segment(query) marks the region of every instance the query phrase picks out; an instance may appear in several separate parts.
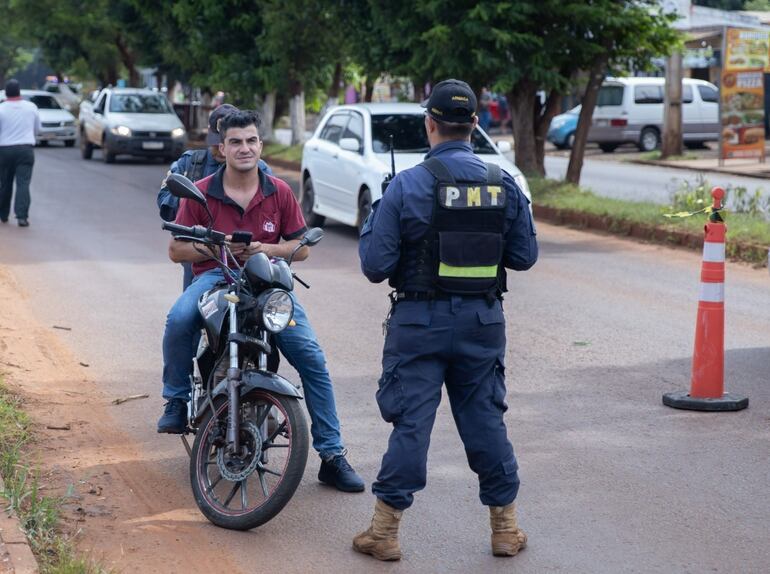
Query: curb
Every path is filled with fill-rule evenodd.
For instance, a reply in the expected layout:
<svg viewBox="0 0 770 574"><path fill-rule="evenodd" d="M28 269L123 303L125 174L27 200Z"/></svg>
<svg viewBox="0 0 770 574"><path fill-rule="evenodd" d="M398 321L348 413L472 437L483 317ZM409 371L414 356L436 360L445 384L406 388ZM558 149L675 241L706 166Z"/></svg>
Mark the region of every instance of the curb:
<svg viewBox="0 0 770 574"><path fill-rule="evenodd" d="M600 231L615 235L648 241L669 246L677 246L695 250L702 249L704 239L703 234L699 234L640 223L605 215L599 215L568 209L563 209L540 205L533 203L533 212L536 218L550 223L585 229ZM727 241L727 254L731 259L745 262L755 265L765 265L768 257L768 246L747 242Z"/></svg>
<svg viewBox="0 0 770 574"><path fill-rule="evenodd" d="M623 161L626 163L669 168L691 171L698 171L719 174L723 174L758 179L770 179L770 174L764 175L753 173L747 173L728 168L708 169L683 165L678 165L674 162L667 162L654 160L632 159L628 159ZM768 164L768 169L770 172L770 164Z"/></svg>
<svg viewBox="0 0 770 574"><path fill-rule="evenodd" d="M0 565L0 571L16 574L39 574L39 567L29 545L26 535L23 531L17 517L9 510L0 510L0 556L6 551L11 559L4 564ZM5 490L4 482L0 476L0 492Z"/></svg>

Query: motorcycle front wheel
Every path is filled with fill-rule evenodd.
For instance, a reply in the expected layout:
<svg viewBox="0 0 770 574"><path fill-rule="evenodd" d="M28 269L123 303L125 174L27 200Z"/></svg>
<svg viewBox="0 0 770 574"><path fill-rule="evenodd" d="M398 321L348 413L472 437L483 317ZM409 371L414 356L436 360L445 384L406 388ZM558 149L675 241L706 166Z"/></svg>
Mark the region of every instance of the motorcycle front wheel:
<svg viewBox="0 0 770 574"><path fill-rule="evenodd" d="M267 522L280 512L292 497L302 478L307 460L308 448L308 427L298 399L256 389L241 398L240 452L236 454L227 452L226 437L228 402L224 396L214 400L214 411L207 412L198 428L190 458L190 478L196 504L209 521L218 526L234 530L249 530Z"/></svg>

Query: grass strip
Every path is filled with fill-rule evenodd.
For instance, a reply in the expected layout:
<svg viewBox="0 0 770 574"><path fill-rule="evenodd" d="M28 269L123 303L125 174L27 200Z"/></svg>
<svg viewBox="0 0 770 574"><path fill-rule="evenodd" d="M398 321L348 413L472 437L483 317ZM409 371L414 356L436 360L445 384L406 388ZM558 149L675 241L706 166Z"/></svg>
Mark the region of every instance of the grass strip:
<svg viewBox="0 0 770 574"><path fill-rule="evenodd" d="M272 157L288 161L297 162L301 162L303 145L288 146L276 143L265 143L262 153L263 157L267 158Z"/></svg>
<svg viewBox="0 0 770 574"><path fill-rule="evenodd" d="M532 178L529 182L534 204L549 207L594 215L608 219L607 232L616 229L621 233L628 226L619 224L640 224L654 227L664 231L686 232L703 236L703 227L707 221L707 215L701 214L681 219L667 219L664 214L682 211L695 211L699 206L708 205L703 197L698 198L690 206L674 205L666 206L649 202L635 202L599 196L585 189L564 182L551 179ZM770 245L770 226L765 216L759 212L746 213L727 211L722 211L722 215L728 227L726 249L729 256L755 264L765 263L767 255L766 246Z"/></svg>
<svg viewBox="0 0 770 574"><path fill-rule="evenodd" d="M58 530L60 499L40 495L39 474L25 463L23 453L25 447L32 438L29 417L22 411L20 399L7 390L0 378L0 469L5 487L0 495L5 500L5 512L13 512L18 518L40 567L41 574L101 574L109 572L89 559L79 556L72 541Z"/></svg>

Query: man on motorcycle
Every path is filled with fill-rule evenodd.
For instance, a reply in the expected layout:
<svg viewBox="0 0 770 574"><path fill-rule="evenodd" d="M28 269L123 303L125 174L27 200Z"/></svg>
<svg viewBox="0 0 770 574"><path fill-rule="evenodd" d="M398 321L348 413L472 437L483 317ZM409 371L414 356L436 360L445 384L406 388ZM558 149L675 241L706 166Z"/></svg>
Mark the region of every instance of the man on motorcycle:
<svg viewBox="0 0 770 574"><path fill-rule="evenodd" d="M222 140L218 147L225 159L224 165L214 174L196 183L197 187L206 195L209 208L214 217L213 228L232 236L235 231L252 232L252 243L230 243L232 255L242 263L259 251L270 257L288 258L307 229L298 204L288 184L280 179L266 174L258 168L262 146L258 131L260 117L253 111L236 111L221 119L219 130ZM318 476L320 481L346 492L362 492L365 484L346 459L337 416L332 384L323 353L303 308L295 299L294 326L274 335L279 350L300 375L311 420L312 443L322 460ZM192 284L178 299L168 314L163 343L163 396L167 401L164 413L158 423L158 433L184 433L195 336L203 325L197 306L200 296L224 278L222 272L208 256L202 245L172 240L169 247L169 258L175 262L190 262L195 276ZM208 217L203 207L185 199L181 203L176 222L184 226L209 225ZM298 251L293 260L304 260L309 253L306 247Z"/></svg>
<svg viewBox="0 0 770 574"><path fill-rule="evenodd" d="M227 115L238 110L238 108L229 104L222 104L213 110L209 117L209 126L206 139L207 147L203 149L187 150L175 161L171 165L162 183L157 197L157 201L161 218L165 221L174 222L179 208L179 199L172 195L166 184L167 177L174 173L182 174L193 182L197 181L216 172L224 162L225 158L219 151L220 136L218 129L219 123ZM183 261L182 265L184 270L183 286L184 290L189 286L193 278L191 264ZM258 167L267 174L272 176L272 169L260 158Z"/></svg>

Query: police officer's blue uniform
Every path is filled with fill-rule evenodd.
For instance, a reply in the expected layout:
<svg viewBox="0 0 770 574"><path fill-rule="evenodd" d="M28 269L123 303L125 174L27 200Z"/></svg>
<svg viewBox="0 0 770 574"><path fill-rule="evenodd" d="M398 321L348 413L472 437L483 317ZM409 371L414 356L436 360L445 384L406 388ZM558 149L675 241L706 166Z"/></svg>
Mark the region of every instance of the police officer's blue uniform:
<svg viewBox="0 0 770 574"><path fill-rule="evenodd" d="M506 411L504 375L505 333L503 308L498 294L505 289L505 269L526 270L536 262L538 251L535 230L526 198L509 174L502 172L504 199L501 252L497 269L496 292L465 294L447 292L440 288L426 290L425 276L404 267L405 246L418 246L410 257L422 268L429 243L420 243L436 219L437 177L423 164L397 174L362 229L359 247L362 271L373 283L389 279L399 293L388 322L377 400L383 418L394 426L372 493L394 509L403 510L412 505L414 493L425 487L428 443L445 382L453 415L465 447L469 465L479 475L481 503L490 506L506 506L516 498L519 485L516 459L507 435L502 413ZM436 158L457 181L487 182L488 168L466 141L450 141L434 146L425 158ZM452 202L445 195L437 201Z"/></svg>

